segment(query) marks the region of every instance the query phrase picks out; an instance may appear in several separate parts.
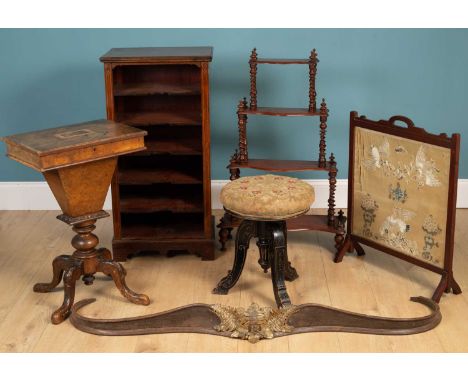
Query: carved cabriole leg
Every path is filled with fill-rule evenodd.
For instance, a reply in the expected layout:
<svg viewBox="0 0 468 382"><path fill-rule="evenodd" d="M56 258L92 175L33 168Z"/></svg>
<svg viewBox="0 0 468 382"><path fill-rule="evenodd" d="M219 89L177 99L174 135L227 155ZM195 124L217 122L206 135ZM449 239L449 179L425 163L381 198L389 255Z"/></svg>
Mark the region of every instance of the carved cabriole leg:
<svg viewBox="0 0 468 382"><path fill-rule="evenodd" d="M291 302L286 289L285 280L286 251L287 251L285 235L285 225L278 222L267 223L271 226L272 236L272 255L270 260L271 262L271 275L275 299L278 308L282 308L291 305Z"/></svg>
<svg viewBox="0 0 468 382"><path fill-rule="evenodd" d="M213 290L213 294L227 294L229 290L236 284L241 274L243 269L250 240L256 233L256 222L249 220L243 220L238 228L236 236L235 251L235 255L233 267L224 278L222 278L218 284Z"/></svg>
<svg viewBox="0 0 468 382"><path fill-rule="evenodd" d="M60 255L54 259L52 264L53 272L53 277L51 283L38 283L34 285L33 290L35 292L42 293L46 293L50 292L61 282L64 271L70 268L75 265L75 260L70 257L72 256L66 255Z"/></svg>
<svg viewBox="0 0 468 382"><path fill-rule="evenodd" d="M256 52L256 48L254 48L251 53L249 61L250 71L250 108L254 111L257 107L257 89L256 85L257 67L257 58L258 56Z"/></svg>
<svg viewBox="0 0 468 382"><path fill-rule="evenodd" d="M102 259L98 264L97 271L98 271L111 276L114 282L121 293L124 297L133 303L143 305L149 305L150 301L147 295L137 293L128 288L125 281L126 271L120 263L112 261Z"/></svg>
<svg viewBox="0 0 468 382"><path fill-rule="evenodd" d="M80 217L72 217L65 214L58 216L59 219L73 226L73 229L76 233L71 242L75 250L72 256L61 255L54 259L53 264L53 280L49 283L42 283L34 285L34 291L39 292L49 292L59 284L63 274L64 292L64 300L62 306L53 313L51 319L52 323L57 324L62 323L69 315L74 301L76 282L83 275L83 282L87 285L93 284L95 272L101 272L112 277L118 288L125 297L134 303L148 305L150 300L147 296L138 294L130 290L126 285L124 280L126 272L122 265L112 260L112 254L107 248L95 248L99 242L98 237L91 232L96 228L94 224L98 218L105 217L109 215L102 211L96 213Z"/></svg>
<svg viewBox="0 0 468 382"><path fill-rule="evenodd" d="M247 108L247 102L245 97L239 103L237 112L238 118L239 143L239 152L237 158L239 162L243 163L248 161L247 140L246 130L247 126L247 115L243 113Z"/></svg>
<svg viewBox="0 0 468 382"><path fill-rule="evenodd" d="M76 266L73 266L66 270L63 277L64 287L64 300L62 306L53 313L51 317L52 324L58 324L62 322L70 315L74 300L75 294L75 290L76 282L82 274L82 270L80 264L78 260Z"/></svg>
<svg viewBox="0 0 468 382"><path fill-rule="evenodd" d="M328 174L329 178L329 189L328 210L327 214L328 216L328 226L335 226L335 201L336 181L337 171L335 158L332 152L329 159L329 170Z"/></svg>
<svg viewBox="0 0 468 382"><path fill-rule="evenodd" d="M285 254L285 280L292 282L293 281L299 277L298 273L294 267L292 267L291 263L289 260L287 252L287 228L286 223L287 222L283 221L278 223L283 226L283 230L285 238L285 245L286 249Z"/></svg>
<svg viewBox="0 0 468 382"><path fill-rule="evenodd" d="M319 166L323 168L326 167L326 132L327 126L328 110L326 106L325 99L322 99L320 110L320 132L319 155Z"/></svg>
<svg viewBox="0 0 468 382"><path fill-rule="evenodd" d="M257 233L258 239L256 243L259 249L259 258L258 263L262 268L265 274L270 267L269 252L270 240L270 236L266 226L268 224L264 221L259 221L257 224Z"/></svg>
<svg viewBox="0 0 468 382"><path fill-rule="evenodd" d="M113 259L111 251L106 248L99 248L98 250L97 248L98 255L107 260L111 260Z"/></svg>

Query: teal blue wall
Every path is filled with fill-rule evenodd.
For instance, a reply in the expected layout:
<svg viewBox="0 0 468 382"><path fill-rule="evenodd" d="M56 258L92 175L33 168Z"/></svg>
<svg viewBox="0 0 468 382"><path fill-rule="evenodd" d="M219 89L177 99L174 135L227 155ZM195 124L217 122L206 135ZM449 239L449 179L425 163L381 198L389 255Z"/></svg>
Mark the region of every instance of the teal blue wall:
<svg viewBox="0 0 468 382"><path fill-rule="evenodd" d="M0 30L0 136L105 117L105 103L103 69L98 57L112 47L210 45L214 47L214 57L211 67L212 179L227 179L225 166L237 143L236 106L241 96L248 96L249 84L248 57L252 48L256 46L261 57L307 57L311 49L316 47L320 59L317 84L318 95L327 99L330 112L327 149L337 156L340 179L347 176L349 110L355 110L371 118L382 119L398 113L412 118L415 123L431 132L460 132L462 136L460 178L468 178L468 123L465 119L468 103L468 30L327 29L103 29ZM290 159L317 159L318 120L313 118L252 117L249 121L249 152L252 157L266 157ZM258 78L259 104L273 106L306 106L308 73L305 66L261 66ZM0 181L28 181L41 179L39 174L2 156L0 158ZM304 178L315 178L322 174L302 173Z"/></svg>

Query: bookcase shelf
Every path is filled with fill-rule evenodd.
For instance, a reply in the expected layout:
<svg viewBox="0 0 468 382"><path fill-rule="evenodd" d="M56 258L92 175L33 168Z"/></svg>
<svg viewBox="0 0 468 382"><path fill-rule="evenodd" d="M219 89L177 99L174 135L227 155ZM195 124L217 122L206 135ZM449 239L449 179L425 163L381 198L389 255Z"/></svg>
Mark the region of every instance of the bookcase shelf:
<svg viewBox="0 0 468 382"><path fill-rule="evenodd" d="M186 212L198 212L203 213L203 196L201 187L187 186L184 187L171 185L161 185L150 187L140 185L136 186L125 186L120 188L120 209L122 213L146 213L166 211L175 213Z"/></svg>
<svg viewBox="0 0 468 382"><path fill-rule="evenodd" d="M107 114L109 119L144 129L148 133L144 143L148 149L139 153L120 157L112 185L114 231L113 246L113 256L118 260L126 260L128 256L144 252L187 251L199 255L205 260L214 259L214 244L211 208L210 151L208 66L212 56L212 48L131 48L113 49L100 58L105 67Z"/></svg>
<svg viewBox="0 0 468 382"><path fill-rule="evenodd" d="M155 95L200 95L200 84L182 85L175 84L153 83L129 83L124 85L122 84L117 85L114 89L114 96L132 96Z"/></svg>
<svg viewBox="0 0 468 382"><path fill-rule="evenodd" d="M180 111L182 112L172 111L167 112L161 111L152 112L150 111L144 111L140 112L124 113L119 115L119 121L125 124L140 127L155 125L201 125L201 116L199 113L191 111Z"/></svg>

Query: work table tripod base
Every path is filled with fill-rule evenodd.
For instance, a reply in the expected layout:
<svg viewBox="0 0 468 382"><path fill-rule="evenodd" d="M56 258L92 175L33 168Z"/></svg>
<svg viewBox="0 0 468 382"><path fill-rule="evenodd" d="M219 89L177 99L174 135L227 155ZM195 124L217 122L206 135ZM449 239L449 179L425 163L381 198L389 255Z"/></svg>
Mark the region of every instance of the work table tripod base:
<svg viewBox="0 0 468 382"><path fill-rule="evenodd" d="M213 294L227 294L230 289L237 283L243 270L251 237L258 237L257 245L260 253L259 263L265 273L270 269L274 295L278 307L285 307L291 305L290 299L286 289L285 280L292 281L299 277L297 271L292 266L288 259L287 252L287 233L285 221L257 221L245 219L240 223L236 237L236 243L234 263L232 268L225 277L221 279L217 286L213 289Z"/></svg>
<svg viewBox="0 0 468 382"><path fill-rule="evenodd" d="M82 281L87 285L92 285L95 279L94 274L100 272L112 278L115 284L123 296L135 304L148 305L150 301L147 295L136 293L127 287L125 280L126 272L123 266L119 263L112 260L111 252L105 248L95 248L99 242L98 237L91 232L96 228L94 224L97 219L109 216L108 212L100 211L99 212L79 217L71 217L64 214L57 217L59 220L63 221L72 226L76 234L72 240L72 246L77 250L71 255L63 255L57 256L52 262L53 276L51 283L39 283L34 285L33 292L45 293L52 292L59 284L63 278L64 290L64 300L62 306L52 313L51 320L53 324L58 324L64 321L70 314L74 302L76 282L82 277Z"/></svg>

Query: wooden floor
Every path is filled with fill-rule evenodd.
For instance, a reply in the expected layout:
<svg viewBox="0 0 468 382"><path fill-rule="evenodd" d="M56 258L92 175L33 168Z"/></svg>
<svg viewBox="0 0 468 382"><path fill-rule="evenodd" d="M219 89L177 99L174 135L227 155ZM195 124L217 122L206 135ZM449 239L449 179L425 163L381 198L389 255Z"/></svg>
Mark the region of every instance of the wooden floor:
<svg viewBox="0 0 468 382"><path fill-rule="evenodd" d="M262 341L254 345L249 342L214 336L195 334L175 334L122 337L101 337L80 332L67 321L57 326L50 324L50 314L62 303L63 293L62 287L50 294L38 294L31 291L34 283L51 281L51 260L58 254L70 253L72 232L68 226L55 219L56 211L0 211L0 352L464 352L468 351L468 252L465 241L468 236L468 210L458 210L454 266L455 277L465 292L459 296L445 295L440 304L443 317L441 324L430 332L408 336L385 336L339 333L310 333ZM437 275L387 255L368 249L365 258L347 255L341 264L333 263L333 236L325 233L297 232L288 234L288 247L290 259L301 277L287 286L293 303L319 303L367 314L397 317L409 317L427 314L427 309L409 301L410 296L420 295L430 297L439 280ZM134 305L124 300L108 277L98 276L93 286L78 284L76 301L94 296L98 301L82 310L84 315L103 318L127 317L153 313L196 302L215 303L246 307L253 301L262 306L274 306L270 275L263 273L257 263L258 252L253 240L244 271L238 283L227 296L212 295L211 290L232 265L234 242L230 241L226 253L217 252L217 260L205 263L193 255L182 255L170 258L155 255L134 258L124 264L128 272L127 283L132 289L150 296L152 303L147 307ZM101 244L110 248L112 233L112 219L98 221L96 232L101 240Z"/></svg>

